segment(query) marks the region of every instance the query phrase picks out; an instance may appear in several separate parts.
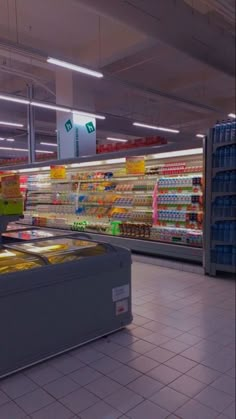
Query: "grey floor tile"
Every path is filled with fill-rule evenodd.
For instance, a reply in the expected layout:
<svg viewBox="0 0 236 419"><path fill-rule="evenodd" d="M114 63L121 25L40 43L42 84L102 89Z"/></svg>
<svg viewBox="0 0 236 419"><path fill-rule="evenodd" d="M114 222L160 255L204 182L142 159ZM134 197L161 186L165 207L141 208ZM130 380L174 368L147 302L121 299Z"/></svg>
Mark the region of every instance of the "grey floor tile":
<svg viewBox="0 0 236 419"><path fill-rule="evenodd" d="M97 379L101 377L101 374L97 371L87 366L88 367L84 367L79 370L72 373L68 376L70 378L77 383L82 386L84 386Z"/></svg>
<svg viewBox="0 0 236 419"><path fill-rule="evenodd" d="M105 355L110 355L115 352L122 348L123 347L119 344L109 339L101 339L96 343L94 343L94 345L97 350Z"/></svg>
<svg viewBox="0 0 236 419"><path fill-rule="evenodd" d="M141 374L140 372L135 369L130 367L131 366L124 365L123 366L113 371L108 374L109 377L114 380L120 384L125 386L126 385L138 378ZM130 361L132 362L136 361L134 360L135 361Z"/></svg>
<svg viewBox="0 0 236 419"><path fill-rule="evenodd" d="M176 379L176 380L169 384L169 388L170 387L183 394L191 398L192 398L202 391L206 386L207 385L191 377L186 375L182 375L182 376Z"/></svg>
<svg viewBox="0 0 236 419"><path fill-rule="evenodd" d="M198 343L203 339L196 336L190 334L192 333L184 333L177 336L176 339L177 340L190 345L194 345Z"/></svg>
<svg viewBox="0 0 236 419"><path fill-rule="evenodd" d="M147 336L150 335L150 330L140 326L141 327L138 327L131 331L133 336L135 336L137 338L142 339ZM147 320L148 322L148 319Z"/></svg>
<svg viewBox="0 0 236 419"><path fill-rule="evenodd" d="M151 397L150 400L158 405L171 413L173 413L179 408L189 401L189 398L186 396L168 387L165 387Z"/></svg>
<svg viewBox="0 0 236 419"><path fill-rule="evenodd" d="M122 413L126 413L127 412L142 402L143 398L139 395L131 390L124 387L119 390L106 398L105 401L106 402L113 407L118 410Z"/></svg>
<svg viewBox="0 0 236 419"><path fill-rule="evenodd" d="M208 407L203 405L197 401L192 399L174 413L182 419L216 419L217 417L217 413L213 410Z"/></svg>
<svg viewBox="0 0 236 419"><path fill-rule="evenodd" d="M104 354L96 350L89 347L89 345L84 346L72 352L72 355L79 359L81 361L85 363L85 364L89 364L95 361L96 361L104 356Z"/></svg>
<svg viewBox="0 0 236 419"><path fill-rule="evenodd" d="M232 404L234 400L233 397L229 396L229 395L210 386L208 386L208 387L201 391L195 398L196 400L205 405L221 413L228 407Z"/></svg>
<svg viewBox="0 0 236 419"><path fill-rule="evenodd" d="M62 373L61 373L47 362L37 366L33 367L28 370L26 370L25 375L26 375L37 384L41 386L45 385L51 381L53 381L62 376Z"/></svg>
<svg viewBox="0 0 236 419"><path fill-rule="evenodd" d="M71 419L73 414L70 410L69 410L59 402L55 402L47 406L32 414L31 417L33 419Z"/></svg>
<svg viewBox="0 0 236 419"><path fill-rule="evenodd" d="M166 385L167 385L175 380L183 374L165 365L161 364L161 365L153 369L147 373L147 375L157 380Z"/></svg>
<svg viewBox="0 0 236 419"><path fill-rule="evenodd" d="M127 363L133 359L134 359L140 356L140 354L136 352L129 347L125 347L111 354L111 357L118 361L123 363Z"/></svg>
<svg viewBox="0 0 236 419"><path fill-rule="evenodd" d="M3 419L21 419L25 418L26 414L23 409L20 408L15 402L11 401L12 402L6 403L0 406L0 418Z"/></svg>
<svg viewBox="0 0 236 419"><path fill-rule="evenodd" d="M44 389L52 396L56 399L59 399L76 390L81 386L78 384L69 377L68 376L64 376L44 386Z"/></svg>
<svg viewBox="0 0 236 419"><path fill-rule="evenodd" d="M175 353L172 352L165 349L159 348L159 347L155 349L147 353L146 352L146 356L150 357L150 358L155 360L160 363L163 363L169 360L175 356Z"/></svg>
<svg viewBox="0 0 236 419"><path fill-rule="evenodd" d="M172 339L167 342L163 344L160 344L160 348L161 347L165 349L169 350L177 354L183 353L187 349L189 348L189 345L186 344L182 342L176 340L176 339ZM185 356L183 354L181 355Z"/></svg>
<svg viewBox="0 0 236 419"><path fill-rule="evenodd" d="M0 406L10 401L9 397L3 392L0 390Z"/></svg>
<svg viewBox="0 0 236 419"><path fill-rule="evenodd" d="M229 407L225 409L224 414L230 419L235 419L236 416L235 403L236 402L232 403Z"/></svg>
<svg viewBox="0 0 236 419"><path fill-rule="evenodd" d="M100 372L100 373L107 374L112 371L122 366L122 363L118 362L118 361L107 356L106 356L91 364L91 367Z"/></svg>
<svg viewBox="0 0 236 419"><path fill-rule="evenodd" d="M144 375L141 376L129 384L127 387L145 398L147 398L151 397L154 393L158 391L163 387L162 383L148 376Z"/></svg>
<svg viewBox="0 0 236 419"><path fill-rule="evenodd" d="M16 399L15 401L19 407L21 407L27 414L31 414L40 409L50 404L54 401L54 398L50 396L47 392L40 388L30 393L28 393Z"/></svg>
<svg viewBox="0 0 236 419"><path fill-rule="evenodd" d="M0 388L12 399L14 399L21 396L34 390L38 387L33 381L23 374L19 372L19 374L14 375L5 379L1 382L0 383ZM0 398L0 405L1 403L1 396Z"/></svg>
<svg viewBox="0 0 236 419"><path fill-rule="evenodd" d="M156 361L152 359L145 356L141 356L137 358L136 358L128 363L129 366L133 368L142 373L146 373L148 372L159 365L160 364Z"/></svg>
<svg viewBox="0 0 236 419"><path fill-rule="evenodd" d="M77 370L84 366L85 366L85 364L75 357L74 357L67 354L58 357L53 360L52 361L52 365L59 371L63 374L65 374L65 375Z"/></svg>
<svg viewBox="0 0 236 419"><path fill-rule="evenodd" d="M138 340L138 338L129 333L125 332L118 332L112 335L111 334L110 340L122 346L126 346L130 345L136 341Z"/></svg>
<svg viewBox="0 0 236 419"><path fill-rule="evenodd" d="M217 371L207 367L201 364L199 364L194 367L191 370L187 371L187 375L192 377L201 382L206 384L210 384L214 381L220 376L221 376L221 373Z"/></svg>
<svg viewBox="0 0 236 419"><path fill-rule="evenodd" d="M121 417L121 412L115 409L103 401L100 401L91 407L80 413L80 418L83 419L116 419Z"/></svg>
<svg viewBox="0 0 236 419"><path fill-rule="evenodd" d="M121 388L121 385L115 381L108 377L103 376L97 380L96 380L89 384L85 387L86 389L100 398L103 399Z"/></svg>
<svg viewBox="0 0 236 419"><path fill-rule="evenodd" d="M225 375L221 375L221 376L211 383L211 386L221 391L223 391L234 397L235 395L235 379L229 376Z"/></svg>
<svg viewBox="0 0 236 419"><path fill-rule="evenodd" d="M178 356L173 357L164 363L171 368L175 369L180 372L185 373L197 365L197 363L184 357L180 355L176 355Z"/></svg>
<svg viewBox="0 0 236 419"><path fill-rule="evenodd" d="M161 408L156 405L150 401L146 400L127 413L129 418L134 419L142 419L146 418L151 419L163 419L167 418L168 414L168 412Z"/></svg>
<svg viewBox="0 0 236 419"><path fill-rule="evenodd" d="M143 340L137 340L137 341L128 346L128 347L139 354L145 354L145 353L150 351L156 348L157 347L153 344L147 341Z"/></svg>
<svg viewBox="0 0 236 419"><path fill-rule="evenodd" d="M60 402L75 414L82 412L82 411L87 409L92 406L96 403L99 402L99 398L85 389L84 388L80 388L80 389L60 399Z"/></svg>

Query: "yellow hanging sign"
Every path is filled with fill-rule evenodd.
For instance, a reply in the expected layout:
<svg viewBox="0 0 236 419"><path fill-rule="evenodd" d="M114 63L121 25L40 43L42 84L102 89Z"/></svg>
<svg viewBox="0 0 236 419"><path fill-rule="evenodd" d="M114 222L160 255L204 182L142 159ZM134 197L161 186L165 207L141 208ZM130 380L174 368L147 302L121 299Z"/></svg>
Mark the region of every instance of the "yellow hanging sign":
<svg viewBox="0 0 236 419"><path fill-rule="evenodd" d="M62 165L54 165L56 166L51 166L50 171L50 175L51 179L58 180L67 178L66 177L66 167Z"/></svg>
<svg viewBox="0 0 236 419"><path fill-rule="evenodd" d="M142 175L145 174L145 159L142 155L141 157L127 157L126 160L126 174Z"/></svg>

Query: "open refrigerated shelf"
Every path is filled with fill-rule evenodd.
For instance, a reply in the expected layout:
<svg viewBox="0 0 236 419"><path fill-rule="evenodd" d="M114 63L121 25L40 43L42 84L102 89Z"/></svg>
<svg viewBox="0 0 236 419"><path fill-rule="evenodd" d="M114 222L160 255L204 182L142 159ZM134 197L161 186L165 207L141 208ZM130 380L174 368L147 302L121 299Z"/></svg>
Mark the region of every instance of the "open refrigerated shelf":
<svg viewBox="0 0 236 419"><path fill-rule="evenodd" d="M24 223L38 227L62 229L88 233L93 238L128 247L133 251L197 262L202 264L202 225L195 223L189 223L187 219L194 211L199 213L189 203L189 199L199 194L194 192L192 185L173 185L162 190L160 195L165 196L169 195L170 201L166 210L167 218L161 223L154 222L154 190L158 180L162 178L166 179L183 178L192 179L203 176L202 150L197 149L190 152L185 150L176 153L150 154L145 155L146 170L143 174L127 174L125 157L95 163L93 159L80 167L80 163L67 164L67 175L65 179L51 180L49 167L38 171L34 168L32 174L28 168L27 174L23 174L27 191L25 218ZM171 201L174 195L184 195L187 202L176 203ZM175 219L180 212L184 213L186 219L182 220Z"/></svg>

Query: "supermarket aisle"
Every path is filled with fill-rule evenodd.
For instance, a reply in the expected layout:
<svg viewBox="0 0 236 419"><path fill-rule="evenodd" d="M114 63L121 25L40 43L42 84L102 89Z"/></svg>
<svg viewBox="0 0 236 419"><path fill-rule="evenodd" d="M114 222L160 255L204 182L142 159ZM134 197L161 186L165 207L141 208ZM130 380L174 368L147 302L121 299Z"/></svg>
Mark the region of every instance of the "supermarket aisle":
<svg viewBox="0 0 236 419"><path fill-rule="evenodd" d="M180 418L187 419L235 419L235 413L235 336L235 281L207 278L201 275L173 270L136 262L133 265L133 304L134 322L129 328L28 370L0 382L0 419L19 419L23 418L42 419L113 419L117 418L148 419Z"/></svg>

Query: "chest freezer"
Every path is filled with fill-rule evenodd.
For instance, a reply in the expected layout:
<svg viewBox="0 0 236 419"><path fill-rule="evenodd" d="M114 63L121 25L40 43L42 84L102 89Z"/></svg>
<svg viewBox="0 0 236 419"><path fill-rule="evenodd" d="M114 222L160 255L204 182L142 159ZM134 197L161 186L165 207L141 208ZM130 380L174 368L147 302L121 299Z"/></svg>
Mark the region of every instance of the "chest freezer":
<svg viewBox="0 0 236 419"><path fill-rule="evenodd" d="M2 251L6 253L12 253L12 261L17 257L34 265L21 264L12 269L4 270L0 275L0 327L1 333L0 358L0 377L4 376L23 368L69 350L97 338L111 333L122 328L131 323L132 319L131 300L131 255L129 250L97 242L75 238L68 236L11 245L6 245Z"/></svg>
<svg viewBox="0 0 236 419"><path fill-rule="evenodd" d="M16 242L29 241L43 239L51 238L61 236L65 236L69 234L71 234L64 231L59 230L51 231L53 230L41 229L30 228L26 229L19 229L15 231L8 231L2 234L3 243L9 243Z"/></svg>

